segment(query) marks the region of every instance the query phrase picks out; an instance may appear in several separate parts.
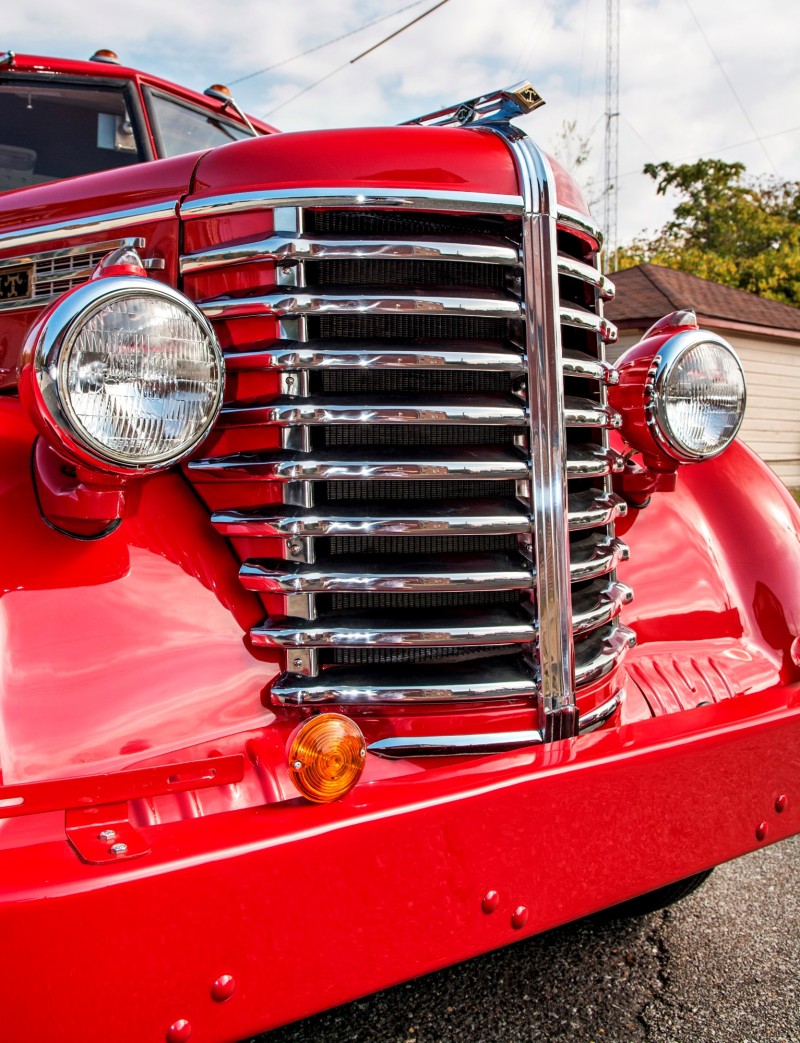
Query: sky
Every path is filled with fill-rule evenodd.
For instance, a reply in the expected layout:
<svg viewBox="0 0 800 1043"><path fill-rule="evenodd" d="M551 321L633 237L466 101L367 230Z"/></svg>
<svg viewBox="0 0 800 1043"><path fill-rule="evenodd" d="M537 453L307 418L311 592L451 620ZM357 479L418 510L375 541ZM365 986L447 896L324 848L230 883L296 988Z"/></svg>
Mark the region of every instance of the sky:
<svg viewBox="0 0 800 1043"><path fill-rule="evenodd" d="M436 0L293 0L128 0L123 4L31 0L5 7L0 32L0 50L87 59L97 48L113 48L125 63L201 91L214 81L231 84L240 106L284 130L397 123L527 78L547 100L545 107L519 121L528 134L570 166L580 138L588 143L589 157L574 173L602 219L605 113L606 0L451 0L370 54L353 63L352 59L432 6ZM704 156L744 162L750 174L800 180L800 3L784 0L620 0L618 229L620 242L658 230L669 217L675 200L656 196L654 181L641 173L645 162L688 162Z"/></svg>

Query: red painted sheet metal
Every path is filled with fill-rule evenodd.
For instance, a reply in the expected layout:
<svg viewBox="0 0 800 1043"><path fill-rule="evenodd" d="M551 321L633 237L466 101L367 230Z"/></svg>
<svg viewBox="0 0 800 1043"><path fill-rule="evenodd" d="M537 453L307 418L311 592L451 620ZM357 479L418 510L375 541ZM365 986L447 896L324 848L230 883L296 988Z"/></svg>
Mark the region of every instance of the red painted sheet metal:
<svg viewBox="0 0 800 1043"><path fill-rule="evenodd" d="M519 193L515 168L508 147L495 135L474 133L462 130L410 126L288 133L240 143L210 152L198 163L193 198L240 191L252 191L262 187L274 190L291 187L316 187L407 188L514 195Z"/></svg>
<svg viewBox="0 0 800 1043"><path fill-rule="evenodd" d="M632 725L565 743L446 767L356 790L341 804L314 808L300 801L145 829L153 853L113 867L82 865L64 842L11 851L4 855L5 904L1 906L0 997L7 1039L56 1038L63 1043L147 1043L166 1039L169 1027L185 1019L192 1028L191 1043L225 1043L538 932L800 831L800 685ZM499 897L482 909L483 899L493 890ZM229 1000L220 1003L222 977Z"/></svg>

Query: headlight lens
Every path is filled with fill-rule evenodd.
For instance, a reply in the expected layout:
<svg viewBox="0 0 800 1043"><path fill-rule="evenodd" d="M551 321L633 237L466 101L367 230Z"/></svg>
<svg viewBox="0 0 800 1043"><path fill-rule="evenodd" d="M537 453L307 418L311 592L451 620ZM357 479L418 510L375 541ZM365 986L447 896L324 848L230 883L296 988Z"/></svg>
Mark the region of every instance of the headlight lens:
<svg viewBox="0 0 800 1043"><path fill-rule="evenodd" d="M666 342L657 357L650 402L650 411L655 435L664 450L678 460L691 461L713 457L723 451L734 438L742 422L746 397L744 374L741 365L732 348L720 337L700 331L692 331L677 335Z"/></svg>
<svg viewBox="0 0 800 1043"><path fill-rule="evenodd" d="M139 470L167 466L189 453L203 438L218 414L223 388L223 365L219 347L209 323L190 300L171 288L138 277L106 278L80 288L56 305L47 322L34 355L34 366L43 404L57 428L87 454L104 465Z"/></svg>

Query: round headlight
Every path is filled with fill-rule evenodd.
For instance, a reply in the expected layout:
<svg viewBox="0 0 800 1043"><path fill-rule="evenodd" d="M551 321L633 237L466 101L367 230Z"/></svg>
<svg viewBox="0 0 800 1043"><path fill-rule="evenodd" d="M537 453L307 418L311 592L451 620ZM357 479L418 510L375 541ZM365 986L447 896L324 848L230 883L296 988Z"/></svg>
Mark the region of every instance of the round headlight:
<svg viewBox="0 0 800 1043"><path fill-rule="evenodd" d="M197 307L178 291L143 277L104 278L85 284L57 302L38 329L33 354L34 377L41 408L68 449L108 469L134 472L169 466L192 451L204 437L219 413L224 383L223 360L213 329Z"/></svg>
<svg viewBox="0 0 800 1043"><path fill-rule="evenodd" d="M656 357L649 392L648 411L654 436L665 452L679 461L695 461L710 458L722 452L735 437L742 422L746 398L745 381L741 365L732 348L721 337L702 331L688 331L676 335L665 343Z"/></svg>

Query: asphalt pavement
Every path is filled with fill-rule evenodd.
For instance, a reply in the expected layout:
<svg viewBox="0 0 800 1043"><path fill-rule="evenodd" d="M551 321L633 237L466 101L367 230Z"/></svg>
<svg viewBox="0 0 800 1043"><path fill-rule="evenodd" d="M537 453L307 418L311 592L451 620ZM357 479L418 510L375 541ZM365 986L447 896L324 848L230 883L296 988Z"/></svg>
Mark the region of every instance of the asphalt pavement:
<svg viewBox="0 0 800 1043"><path fill-rule="evenodd" d="M582 921L258 1037L259 1043L539 1043L800 1043L800 836L719 867L699 890L671 908L629 922Z"/></svg>

